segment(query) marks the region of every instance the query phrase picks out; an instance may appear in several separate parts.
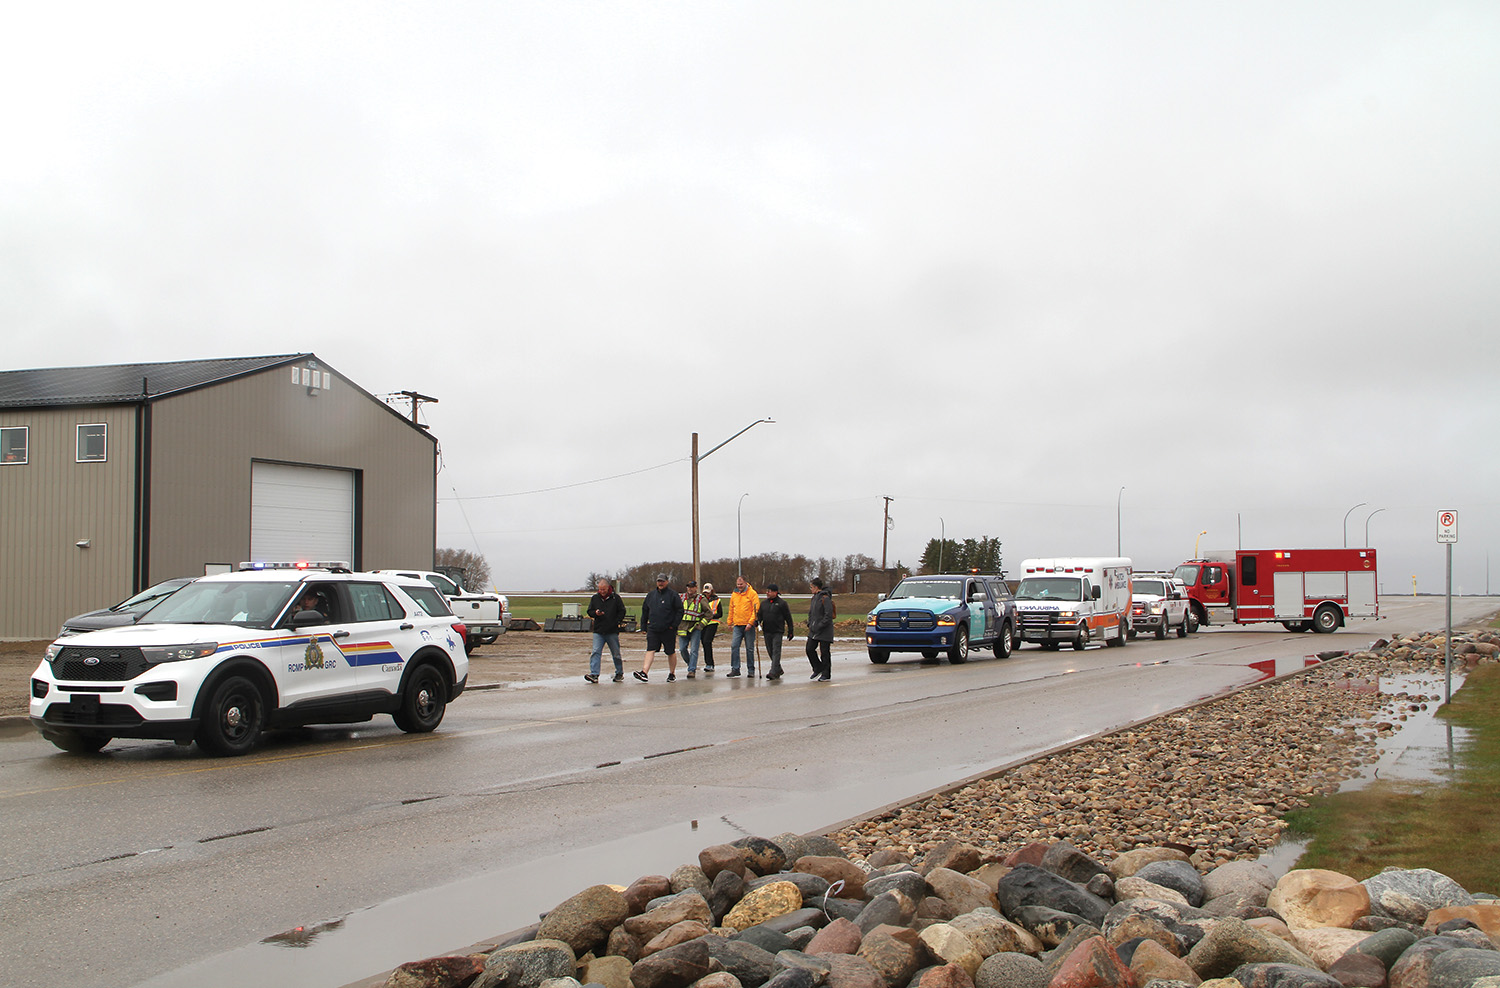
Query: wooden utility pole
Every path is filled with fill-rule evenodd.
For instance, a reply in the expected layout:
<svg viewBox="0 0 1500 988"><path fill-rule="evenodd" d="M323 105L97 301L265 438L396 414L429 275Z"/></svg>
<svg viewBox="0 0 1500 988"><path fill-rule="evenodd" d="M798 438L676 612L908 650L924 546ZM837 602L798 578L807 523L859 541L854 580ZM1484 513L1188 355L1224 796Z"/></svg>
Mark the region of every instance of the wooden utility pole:
<svg viewBox="0 0 1500 988"><path fill-rule="evenodd" d="M893 499L889 496L882 496L885 503L885 514L883 530L882 547L882 561L881 566L883 572L887 567L887 557L888 535L890 527L890 520L889 507L890 503Z"/></svg>
<svg viewBox="0 0 1500 988"><path fill-rule="evenodd" d="M439 403L437 398L424 395L414 391L401 391L397 393L410 399L411 403L410 418L411 422L421 428L425 428L418 421L418 413L421 402Z"/></svg>

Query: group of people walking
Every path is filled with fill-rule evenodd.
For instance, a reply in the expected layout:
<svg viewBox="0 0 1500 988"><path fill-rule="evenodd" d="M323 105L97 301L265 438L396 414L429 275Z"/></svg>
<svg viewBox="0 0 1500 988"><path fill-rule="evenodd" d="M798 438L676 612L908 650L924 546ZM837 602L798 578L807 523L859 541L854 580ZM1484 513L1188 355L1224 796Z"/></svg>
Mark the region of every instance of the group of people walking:
<svg viewBox="0 0 1500 988"><path fill-rule="evenodd" d="M712 644L722 620L731 628L730 667L727 678L740 678L743 653L745 675L756 679L756 633L759 628L768 663L765 679L775 681L784 677L781 661L783 641L795 639L793 616L776 583L767 584L764 598L740 575L727 603L715 594L711 583L704 583L701 593L691 578L682 594L672 590L667 574L660 574L643 602L640 622L646 633L646 648L642 668L631 673L636 680L649 683L650 669L658 653L665 651L668 663L667 682L675 681L679 654L685 666L686 679L696 678L701 654L704 673L715 670ZM625 679L618 637L627 615L626 607L608 579L600 579L587 608L593 623L593 638L587 683L598 683L603 649L608 646L614 663L614 683ZM812 670L811 680L831 680L831 647L836 610L831 593L819 578L813 578L804 648Z"/></svg>

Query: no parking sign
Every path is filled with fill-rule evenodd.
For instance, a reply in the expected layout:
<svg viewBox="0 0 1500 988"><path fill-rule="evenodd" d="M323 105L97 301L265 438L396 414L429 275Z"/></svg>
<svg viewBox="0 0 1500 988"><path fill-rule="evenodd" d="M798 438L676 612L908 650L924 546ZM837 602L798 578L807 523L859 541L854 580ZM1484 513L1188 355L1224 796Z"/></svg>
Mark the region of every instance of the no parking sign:
<svg viewBox="0 0 1500 988"><path fill-rule="evenodd" d="M1447 543L1451 544L1458 542L1458 517L1456 511L1450 510L1439 511L1437 517L1437 540L1439 544Z"/></svg>

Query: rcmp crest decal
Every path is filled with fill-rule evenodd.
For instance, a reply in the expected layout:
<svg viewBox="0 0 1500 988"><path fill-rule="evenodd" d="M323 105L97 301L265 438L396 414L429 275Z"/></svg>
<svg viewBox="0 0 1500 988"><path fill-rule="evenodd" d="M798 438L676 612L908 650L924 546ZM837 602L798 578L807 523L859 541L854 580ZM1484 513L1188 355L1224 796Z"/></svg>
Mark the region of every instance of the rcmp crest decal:
<svg viewBox="0 0 1500 988"><path fill-rule="evenodd" d="M324 668L324 660L323 653L315 637L309 641L304 653L304 669Z"/></svg>

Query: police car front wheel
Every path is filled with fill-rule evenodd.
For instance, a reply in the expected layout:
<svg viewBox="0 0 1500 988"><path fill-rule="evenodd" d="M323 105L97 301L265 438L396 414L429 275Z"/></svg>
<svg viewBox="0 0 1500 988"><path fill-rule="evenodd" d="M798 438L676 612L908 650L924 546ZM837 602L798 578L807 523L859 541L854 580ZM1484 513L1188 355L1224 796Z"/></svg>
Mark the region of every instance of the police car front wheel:
<svg viewBox="0 0 1500 988"><path fill-rule="evenodd" d="M256 684L244 676L230 676L215 685L205 708L197 739L200 748L210 754L218 756L234 756L246 754L255 746L265 726L267 716L265 699Z"/></svg>

